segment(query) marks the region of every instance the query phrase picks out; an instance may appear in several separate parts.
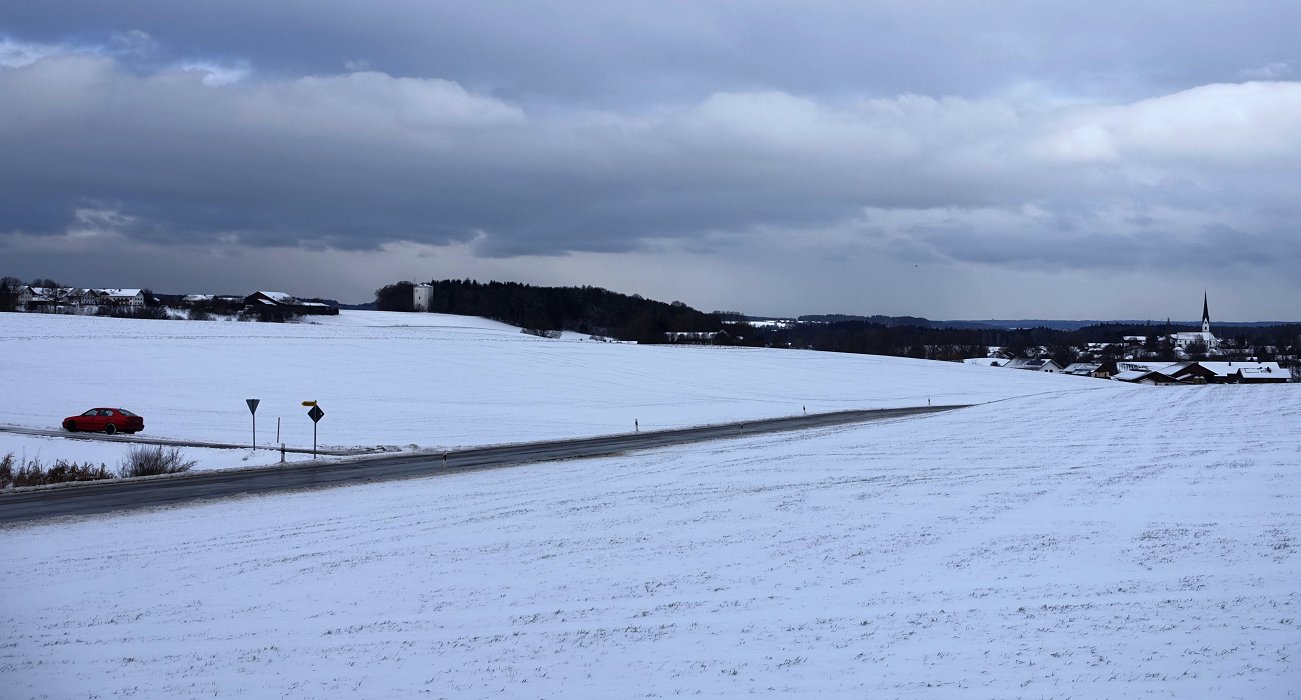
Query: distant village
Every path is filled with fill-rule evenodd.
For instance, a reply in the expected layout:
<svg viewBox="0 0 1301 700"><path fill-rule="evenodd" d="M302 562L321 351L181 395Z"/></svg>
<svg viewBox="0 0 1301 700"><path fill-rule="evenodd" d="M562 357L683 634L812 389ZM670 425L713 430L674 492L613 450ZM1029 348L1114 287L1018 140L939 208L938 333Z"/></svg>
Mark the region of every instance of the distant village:
<svg viewBox="0 0 1301 700"><path fill-rule="evenodd" d="M1050 359L1028 359L972 358L963 361L970 364L1089 377L1152 385L1198 384L1243 384L1286 383L1294 380L1293 373L1276 361L1229 360L1225 361L1187 360L1174 362L1159 361L1108 360L1100 362L1076 362L1062 367Z"/></svg>
<svg viewBox="0 0 1301 700"><path fill-rule="evenodd" d="M1015 357L995 349L988 357L970 358L963 360L968 364L1089 377L1152 385L1199 384L1248 384L1285 383L1296 380L1293 368L1284 367L1277 361L1261 361L1256 358L1223 359L1227 345L1212 332L1208 301L1204 295L1201 329L1197 331L1172 333L1164 336L1125 336L1121 345L1106 343L1091 343L1079 354L1100 356L1105 359L1077 362L1061 365L1049 357ZM1167 352L1175 357L1175 361L1154 359ZM1048 355L1048 348L1039 348L1042 355ZM1279 348L1265 348L1277 355Z"/></svg>
<svg viewBox="0 0 1301 700"><path fill-rule="evenodd" d="M127 316L136 317L201 318L206 315L244 316L282 320L290 317L308 315L335 315L339 311L335 305L317 300L302 300L283 292L257 291L245 296L201 294L181 295L159 295L140 288L87 288L22 285L12 288L6 285L0 292L5 298L5 310L27 312Z"/></svg>

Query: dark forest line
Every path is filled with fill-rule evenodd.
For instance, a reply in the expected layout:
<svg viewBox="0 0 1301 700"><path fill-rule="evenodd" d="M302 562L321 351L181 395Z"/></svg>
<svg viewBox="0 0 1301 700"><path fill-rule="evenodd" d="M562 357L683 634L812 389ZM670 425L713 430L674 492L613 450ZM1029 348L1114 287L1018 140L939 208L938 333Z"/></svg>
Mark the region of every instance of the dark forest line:
<svg viewBox="0 0 1301 700"><path fill-rule="evenodd" d="M677 301L668 303L593 287L542 287L512 282L480 282L468 280L431 280L431 312L479 316L524 328L540 330L563 330L645 343L665 343L669 332L724 332L714 343L954 360L986 356L989 347L999 347L1012 356L1047 356L1063 364L1082 359L1120 359L1137 354L1173 358L1173 348L1158 339L1171 333L1200 329L1187 324L1117 322L1095 324L1072 330L1049 328L950 327L918 317L866 317L825 316L791 325L750 324L737 312L702 312ZM1301 323L1270 326L1237 326L1221 329L1225 358L1290 359L1301 344ZM398 282L376 291L376 309L393 311L413 311L413 282ZM1125 336L1145 336L1144 342L1125 341Z"/></svg>
<svg viewBox="0 0 1301 700"><path fill-rule="evenodd" d="M646 343L664 342L666 333L673 331L700 332L715 332L723 330L723 317L716 313L704 313L677 301L668 303L618 293L596 287L540 287L512 282L481 282L466 280L431 280L430 312L479 316L527 329L542 330L566 330L592 335ZM377 290L375 305L378 310L412 311L414 283L400 282Z"/></svg>

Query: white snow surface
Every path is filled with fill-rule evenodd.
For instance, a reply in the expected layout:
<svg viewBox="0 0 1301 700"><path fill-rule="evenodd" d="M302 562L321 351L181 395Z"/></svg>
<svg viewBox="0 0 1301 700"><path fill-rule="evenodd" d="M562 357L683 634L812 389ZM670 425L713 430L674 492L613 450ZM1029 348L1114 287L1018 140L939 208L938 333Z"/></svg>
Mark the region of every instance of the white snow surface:
<svg viewBox="0 0 1301 700"><path fill-rule="evenodd" d="M261 398L257 414L258 451L184 448L200 470L277 463L276 444L311 449L314 427L301 402L315 399L326 414L316 429L320 447L380 447L430 450L649 430L847 409L975 403L1041 393L1087 390L1108 393L1142 389L1078 377L1041 377L934 361L803 351L690 346L645 346L591 341L576 333L552 340L524 334L516 328L480 318L422 313L343 311L337 316L286 324L225 321L143 320L64 315L0 313L0 424L57 430L63 418L96 406L121 406L145 417L143 436L248 445L253 423L244 399ZM94 443L0 432L0 451L49 463L59 459L119 464L130 446L125 437Z"/></svg>
<svg viewBox="0 0 1301 700"><path fill-rule="evenodd" d="M1301 498L1298 385L1136 388L1044 394L922 417L600 458L1 527L0 682L5 697L448 697L582 698L704 696L891 698L1288 698L1301 690ZM1092 380L1013 372L1047 386ZM801 376L805 353L785 353ZM742 358L746 354L700 352L692 357ZM974 384L996 372L974 367ZM757 385L783 381L775 370Z"/></svg>

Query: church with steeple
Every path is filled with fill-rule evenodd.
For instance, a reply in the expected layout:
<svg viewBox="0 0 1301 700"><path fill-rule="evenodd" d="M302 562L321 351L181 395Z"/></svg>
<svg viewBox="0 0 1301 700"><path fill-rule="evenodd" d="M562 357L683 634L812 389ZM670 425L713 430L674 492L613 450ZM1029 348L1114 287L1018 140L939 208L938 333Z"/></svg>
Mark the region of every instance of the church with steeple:
<svg viewBox="0 0 1301 700"><path fill-rule="evenodd" d="M1172 339L1176 347L1182 349L1195 343L1203 343L1208 351L1218 349L1219 341L1211 331L1208 301L1208 295L1204 292L1203 310L1201 328L1200 332L1182 332L1173 334Z"/></svg>

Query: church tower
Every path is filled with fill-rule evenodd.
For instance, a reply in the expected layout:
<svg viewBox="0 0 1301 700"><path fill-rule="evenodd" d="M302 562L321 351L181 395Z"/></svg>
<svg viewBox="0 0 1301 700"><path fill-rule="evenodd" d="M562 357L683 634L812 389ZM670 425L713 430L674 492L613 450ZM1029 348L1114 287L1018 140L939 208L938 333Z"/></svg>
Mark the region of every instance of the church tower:
<svg viewBox="0 0 1301 700"><path fill-rule="evenodd" d="M1202 325L1201 330L1203 334L1210 334L1210 320L1206 293L1204 291L1204 306L1202 320Z"/></svg>

